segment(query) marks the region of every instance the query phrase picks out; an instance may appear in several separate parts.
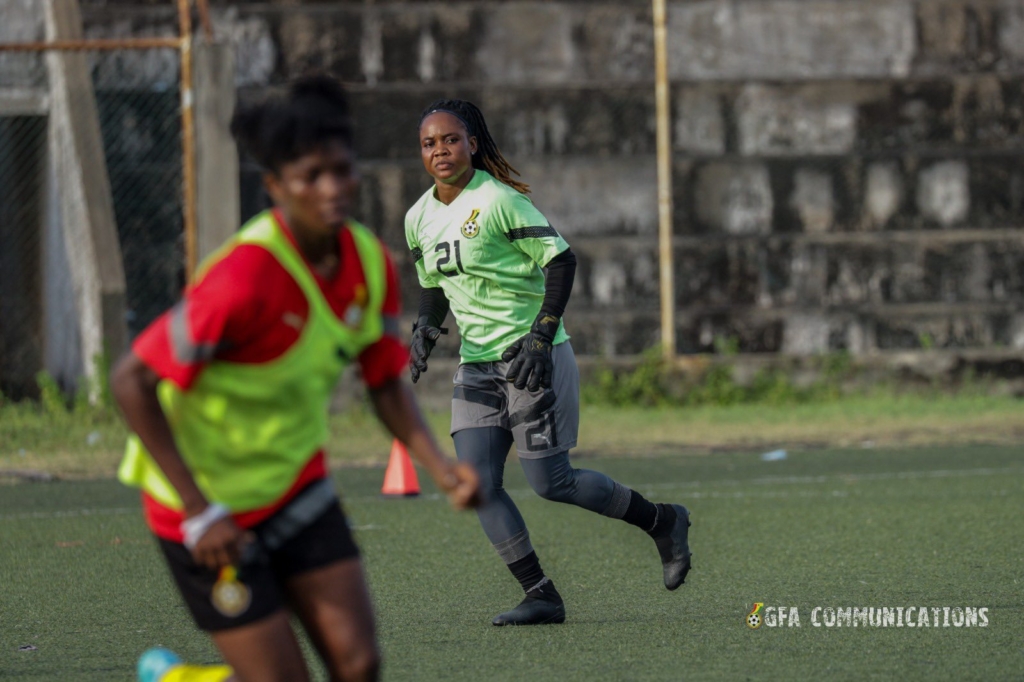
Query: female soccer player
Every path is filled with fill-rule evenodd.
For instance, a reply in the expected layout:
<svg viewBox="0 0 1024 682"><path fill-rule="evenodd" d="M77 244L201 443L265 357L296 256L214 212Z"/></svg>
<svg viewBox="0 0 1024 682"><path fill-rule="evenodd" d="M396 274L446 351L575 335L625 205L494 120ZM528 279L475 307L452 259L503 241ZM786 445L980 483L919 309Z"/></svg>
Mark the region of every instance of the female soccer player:
<svg viewBox="0 0 1024 682"><path fill-rule="evenodd" d="M413 382L427 369L427 359L442 331L441 326L451 308L461 335L461 363L455 375L451 431L459 461L472 463L480 475L485 502L477 511L486 535L526 593L519 606L494 618L493 625L519 625L564 622L566 612L561 597L543 571L521 515L503 487L504 464L513 441L531 487L545 499L572 504L640 527L653 537L662 560L665 586L672 591L682 584L690 567L688 510L679 505L654 504L601 473L571 466L567 451L576 445L579 417L579 379L574 355L561 319L572 288L577 260L565 241L527 197L528 186L509 177L516 172L499 151L477 106L462 100L445 100L432 103L421 115L419 129L422 162L435 183L406 214L405 231L422 289L410 350Z"/></svg>
<svg viewBox="0 0 1024 682"><path fill-rule="evenodd" d="M140 662L140 676L164 680L300 681L310 679L289 619L294 614L309 635L332 680L372 680L380 667L371 606L357 550L329 479L323 446L328 435L327 410L332 389L345 366L357 361L380 420L427 469L457 509L476 505L478 481L471 467L447 462L423 421L409 387L401 377L409 356L398 337L399 295L391 259L374 234L349 217L358 182L346 95L339 84L326 76L299 79L285 94L235 114L231 131L265 170L264 183L275 207L257 216L205 263L181 302L146 329L112 374L114 394L134 435L118 474L124 482L142 488L144 513L198 627L209 632L229 667L176 666L166 673L147 669L153 658Z"/></svg>

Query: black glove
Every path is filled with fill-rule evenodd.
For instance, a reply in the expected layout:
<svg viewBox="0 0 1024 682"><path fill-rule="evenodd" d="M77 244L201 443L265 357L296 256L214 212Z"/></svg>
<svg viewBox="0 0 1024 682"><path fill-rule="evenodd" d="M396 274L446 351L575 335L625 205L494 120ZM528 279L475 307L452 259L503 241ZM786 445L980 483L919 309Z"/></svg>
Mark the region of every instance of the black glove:
<svg viewBox="0 0 1024 682"><path fill-rule="evenodd" d="M431 326L427 318L420 318L413 326L413 331L410 343L410 363L411 376L413 383L417 382L421 373L427 371L427 359L432 351L440 335L449 333L447 329Z"/></svg>
<svg viewBox="0 0 1024 682"><path fill-rule="evenodd" d="M525 389L535 391L541 388L550 388L552 383L553 365L551 356L553 339L559 324L559 319L553 315L541 313L532 325L530 332L517 340L503 352L502 361L511 362L505 377L518 389Z"/></svg>

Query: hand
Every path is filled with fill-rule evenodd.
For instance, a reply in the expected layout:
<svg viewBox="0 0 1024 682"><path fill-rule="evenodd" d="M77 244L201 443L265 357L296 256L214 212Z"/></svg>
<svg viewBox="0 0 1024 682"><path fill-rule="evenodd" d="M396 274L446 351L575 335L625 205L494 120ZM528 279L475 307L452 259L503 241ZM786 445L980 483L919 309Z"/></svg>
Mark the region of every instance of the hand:
<svg viewBox="0 0 1024 682"><path fill-rule="evenodd" d="M427 371L427 360L441 334L447 334L447 329L431 326L425 318L421 318L414 326L410 344L410 370L413 383L418 381L420 374Z"/></svg>
<svg viewBox="0 0 1024 682"><path fill-rule="evenodd" d="M453 507L458 510L464 510L478 507L481 503L482 499L478 476L475 470L469 464L459 462L454 464L441 476L437 482L440 488L446 492Z"/></svg>
<svg viewBox="0 0 1024 682"><path fill-rule="evenodd" d="M534 323L529 333L518 339L502 354L502 361L511 362L506 374L506 379L514 384L515 388L535 391L541 388L550 388L552 383L553 363L551 358L553 337L558 327L558 319L551 315L541 315Z"/></svg>
<svg viewBox="0 0 1024 682"><path fill-rule="evenodd" d="M192 555L196 562L212 570L217 570L229 565L237 565L246 545L255 540L255 536L250 532L241 530L230 516L226 516L209 525L191 548Z"/></svg>

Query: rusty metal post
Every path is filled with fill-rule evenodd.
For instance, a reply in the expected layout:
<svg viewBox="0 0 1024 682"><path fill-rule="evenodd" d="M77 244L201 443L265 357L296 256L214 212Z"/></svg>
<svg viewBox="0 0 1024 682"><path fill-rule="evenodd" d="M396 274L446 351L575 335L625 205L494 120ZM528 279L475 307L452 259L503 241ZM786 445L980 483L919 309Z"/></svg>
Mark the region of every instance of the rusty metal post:
<svg viewBox="0 0 1024 682"><path fill-rule="evenodd" d="M104 50L166 48L180 49L182 41L178 38L155 38L59 40L28 42L0 43L0 52L27 52Z"/></svg>
<svg viewBox="0 0 1024 682"><path fill-rule="evenodd" d="M214 35L209 7L208 0L196 0L197 8L199 13L200 21L203 30L204 38L207 42L212 42Z"/></svg>
<svg viewBox="0 0 1024 682"><path fill-rule="evenodd" d="M182 161L183 165L184 235L186 282L191 283L197 266L197 213L196 160L194 126L194 106L192 66L192 33L191 10L189 0L178 0L180 31L181 66L180 93L182 113Z"/></svg>
<svg viewBox="0 0 1024 682"><path fill-rule="evenodd" d="M180 100L181 104L183 175L183 215L185 250L185 263L187 282L191 280L197 266L197 199L193 75L191 0L177 0L179 18L180 38L81 39L4 43L0 44L0 52L40 52L54 50L66 50L70 51L132 49L171 48L180 51ZM207 0L197 0L205 36L209 38L213 36Z"/></svg>
<svg viewBox="0 0 1024 682"><path fill-rule="evenodd" d="M675 309L674 283L672 181L670 119L670 95L667 57L666 0L653 0L653 14L655 61L656 129L659 231L659 256L662 354L665 361L672 362L676 354Z"/></svg>

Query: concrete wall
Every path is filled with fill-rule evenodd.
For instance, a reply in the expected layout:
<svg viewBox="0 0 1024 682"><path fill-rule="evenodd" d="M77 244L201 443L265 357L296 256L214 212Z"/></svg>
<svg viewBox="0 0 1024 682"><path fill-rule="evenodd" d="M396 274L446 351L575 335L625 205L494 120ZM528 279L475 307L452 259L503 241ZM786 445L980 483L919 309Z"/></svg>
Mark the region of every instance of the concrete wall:
<svg viewBox="0 0 1024 682"><path fill-rule="evenodd" d="M717 337L736 337L743 351L811 353L844 348L856 353L909 348L1024 348L1024 0L680 0L669 5L670 70L672 79L677 302L680 352L709 351ZM236 82L244 96L313 68L331 70L349 83L356 107L365 182L358 217L376 227L400 257L408 308L416 290L402 240L403 212L430 183L416 156L415 128L420 109L438 95L468 97L481 105L500 145L534 189L535 201L571 242L581 261L568 319L578 353L632 354L658 340L652 29L650 2L502 2L494 1L320 2L212 2L218 32L237 46ZM87 36L173 35L176 21L171 3L82 0ZM155 54L113 57L99 71L121 81L176 77L176 67ZM243 169L243 211L259 207L258 177Z"/></svg>

